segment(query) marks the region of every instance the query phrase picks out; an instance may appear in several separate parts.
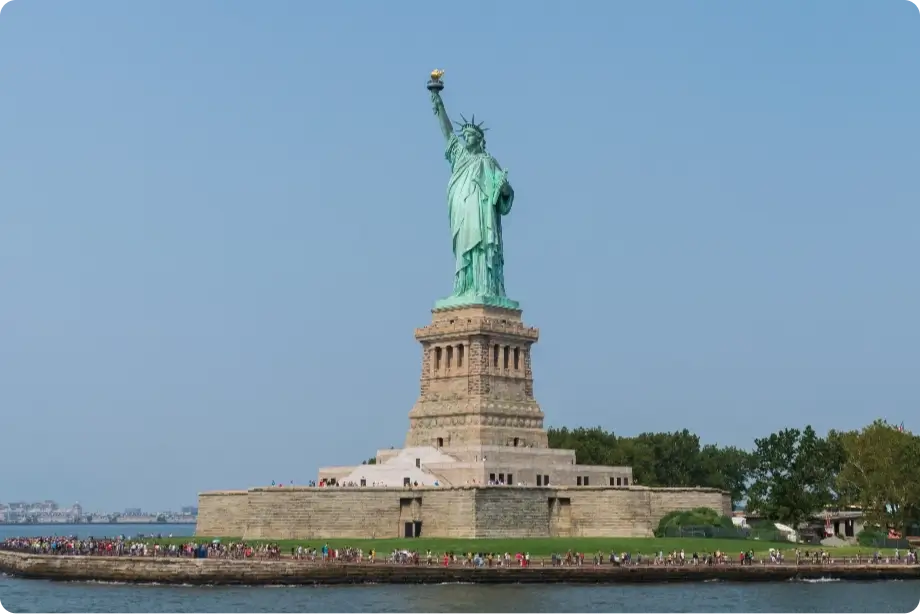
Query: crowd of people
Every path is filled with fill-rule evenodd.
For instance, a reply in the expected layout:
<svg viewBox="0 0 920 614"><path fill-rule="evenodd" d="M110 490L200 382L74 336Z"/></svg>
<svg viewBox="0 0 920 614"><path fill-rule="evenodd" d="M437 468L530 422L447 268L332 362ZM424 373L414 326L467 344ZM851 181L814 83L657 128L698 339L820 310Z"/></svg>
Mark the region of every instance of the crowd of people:
<svg viewBox="0 0 920 614"><path fill-rule="evenodd" d="M37 554L83 556L134 556L247 559L269 560L281 558L281 548L275 543L266 543L253 545L242 542L233 542L225 544L218 540L202 542L191 541L184 543L161 543L153 539L129 539L122 537L97 539L92 537L85 538L50 536L48 537L13 537L0 542L0 550L7 550Z"/></svg>
<svg viewBox="0 0 920 614"><path fill-rule="evenodd" d="M589 554L572 550L533 560L529 552L442 552L397 549L383 556L373 549L367 551L356 547L333 548L326 543L321 546L297 545L290 548L290 559L314 563L353 563L495 567L526 567L532 564L558 566L612 565L617 566L750 565L783 564L792 556L796 565L807 564L833 565L840 564L918 564L918 552L914 549L886 554L876 551L870 555L857 554L845 557L832 557L827 550L795 549L787 553L772 548L761 557L752 550L742 551L735 555L722 551L689 553L683 550L647 554L612 551L608 554L600 552ZM277 560L285 556L279 543L249 543L242 541L223 543L219 540L199 541L192 538L182 543L154 538L130 539L125 537L107 538L49 537L12 537L0 542L0 549L37 554L83 556L119 556L213 558L243 560Z"/></svg>

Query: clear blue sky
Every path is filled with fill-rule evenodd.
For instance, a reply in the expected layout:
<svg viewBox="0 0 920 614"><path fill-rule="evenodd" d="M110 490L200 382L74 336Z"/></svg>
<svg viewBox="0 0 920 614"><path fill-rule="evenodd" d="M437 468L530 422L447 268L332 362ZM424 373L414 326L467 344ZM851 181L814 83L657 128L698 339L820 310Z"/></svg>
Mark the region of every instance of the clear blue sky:
<svg viewBox="0 0 920 614"><path fill-rule="evenodd" d="M621 434L690 428L706 441L750 447L754 438L788 426L854 429L880 416L915 427L920 395L918 117L920 90L920 11L906 0L663 1L540 3L333 2L224 0L13 0L0 18L0 499L78 500L90 509L159 508L195 503L197 491L313 479L318 465L358 463L379 448L402 445L417 390L421 356L412 330L427 323L433 301L450 293L452 269L445 195L448 170L425 84L430 69L446 68L446 108L487 121L490 149L509 170L517 201L506 223L507 289L542 335L534 356L536 393L552 426L600 425Z"/></svg>

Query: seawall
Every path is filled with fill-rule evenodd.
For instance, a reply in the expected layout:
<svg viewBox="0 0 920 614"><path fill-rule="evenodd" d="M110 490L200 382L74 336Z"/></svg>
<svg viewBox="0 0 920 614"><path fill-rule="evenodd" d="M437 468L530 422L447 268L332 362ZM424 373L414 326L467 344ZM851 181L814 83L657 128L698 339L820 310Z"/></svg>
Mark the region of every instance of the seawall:
<svg viewBox="0 0 920 614"><path fill-rule="evenodd" d="M315 564L287 559L268 561L168 558L59 556L0 551L0 571L18 577L50 580L209 585L333 585L375 583L388 584L427 584L451 582L494 584L523 583L579 583L586 584L682 582L705 581L758 582L829 578L845 580L867 580L920 579L920 565L809 565L697 566L666 567L646 566L616 567L611 565L575 567L483 568L374 564Z"/></svg>

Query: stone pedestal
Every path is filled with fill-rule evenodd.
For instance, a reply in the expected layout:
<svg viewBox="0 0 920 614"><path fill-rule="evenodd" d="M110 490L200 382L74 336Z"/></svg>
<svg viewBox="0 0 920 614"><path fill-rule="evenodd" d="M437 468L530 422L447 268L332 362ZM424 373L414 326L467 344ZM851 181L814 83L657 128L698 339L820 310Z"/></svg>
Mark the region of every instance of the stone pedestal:
<svg viewBox="0 0 920 614"><path fill-rule="evenodd" d="M538 329L523 325L520 310L484 305L466 306L434 310L431 324L416 331L415 336L422 346L422 362L420 396L409 414L410 424L405 447L428 446L439 448L471 448L485 446L532 448L547 448L547 436L543 426L544 415L533 395L533 376L531 366L531 347L538 339Z"/></svg>

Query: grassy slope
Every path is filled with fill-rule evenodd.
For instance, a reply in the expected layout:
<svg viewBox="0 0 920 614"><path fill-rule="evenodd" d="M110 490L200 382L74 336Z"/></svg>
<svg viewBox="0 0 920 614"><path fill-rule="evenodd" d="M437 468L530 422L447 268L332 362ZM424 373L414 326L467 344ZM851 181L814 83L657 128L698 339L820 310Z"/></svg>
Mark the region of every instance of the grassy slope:
<svg viewBox="0 0 920 614"><path fill-rule="evenodd" d="M736 555L743 549L753 549L758 553L765 553L771 548L792 551L796 546L788 542L769 542L753 540L701 538L578 538L483 539L420 538L416 539L343 539L283 540L251 540L250 543L279 543L283 553L289 553L291 548L300 545L319 548L326 543L332 548L357 547L367 552L372 549L383 555L397 548L424 552L430 549L434 554L449 551L460 553L471 552L515 553L525 551L534 556L549 556L553 553L564 553L569 550L588 553L602 552L608 555L611 551L650 554L683 549L688 556L695 552L712 552L718 550ZM867 556L874 551L868 548L845 547L828 549L832 556L850 556L859 552ZM213 538L174 537L144 540L153 543L187 543L191 541L209 541ZM235 542L238 538L221 538L224 543ZM814 547L799 546L803 551Z"/></svg>

